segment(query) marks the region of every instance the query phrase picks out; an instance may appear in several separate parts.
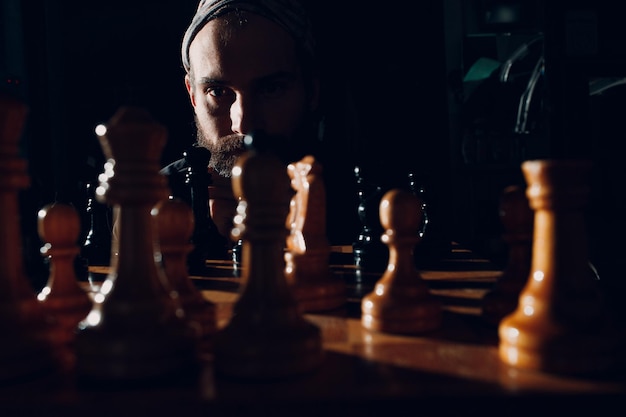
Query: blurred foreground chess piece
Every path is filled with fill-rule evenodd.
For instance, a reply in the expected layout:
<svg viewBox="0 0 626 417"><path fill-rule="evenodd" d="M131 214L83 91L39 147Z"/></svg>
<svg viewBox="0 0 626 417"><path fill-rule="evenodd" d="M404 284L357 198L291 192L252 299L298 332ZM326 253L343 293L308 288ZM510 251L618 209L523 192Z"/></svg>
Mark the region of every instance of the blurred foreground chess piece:
<svg viewBox="0 0 626 417"><path fill-rule="evenodd" d="M157 225L159 245L162 256L165 272L172 289L177 292L180 303L187 319L196 333L198 344L199 356L204 360L212 360L213 346L213 338L217 329L215 305L204 297L191 280L188 274L187 256L192 251L193 245L190 240L194 230L194 215L192 210L184 201L177 199L169 199L158 202L152 212Z"/></svg>
<svg viewBox="0 0 626 417"><path fill-rule="evenodd" d="M143 109L124 107L117 111L106 126L99 126L96 130L104 153L108 160L97 192L98 198L118 210L119 239L110 250L120 250L113 259L109 273L94 298L94 306L86 318L80 323L76 337L77 377L91 386L154 383L183 383L198 370L193 333L187 323L179 303L169 285L161 264L157 262L156 236L151 210L158 202L168 198L166 178L158 173L160 154L167 139L167 133L164 127L157 123Z"/></svg>
<svg viewBox="0 0 626 417"><path fill-rule="evenodd" d="M522 170L527 183L526 193L534 214L534 226L531 270L515 311L501 320L499 327L499 354L502 361L515 367L565 374L598 374L616 372L622 367L622 340L624 335L616 330L609 316L596 279L589 265L586 229L584 210L588 202L592 162L580 160L533 160L522 163Z"/></svg>
<svg viewBox="0 0 626 417"><path fill-rule="evenodd" d="M233 170L232 183L235 196L239 201L232 237L243 240L242 263L242 286L240 296L233 308L233 314L228 324L215 335L215 368L218 373L231 377L258 380L288 377L309 372L321 365L324 356L320 329L302 316L285 274L284 250L287 234L286 222L292 193L286 167L274 154L262 147L252 149L240 157ZM245 139L250 143L250 135Z"/></svg>
<svg viewBox="0 0 626 417"><path fill-rule="evenodd" d="M70 205L59 203L53 203L42 208L38 215L38 229L39 235L44 243L41 254L49 258L50 271L47 283L39 293L37 297L51 316L56 320L57 324L53 337L58 340L62 348L61 366L68 371L73 371L75 363L75 332L78 325L87 315L92 307L92 301L86 290L81 287L76 276L74 262L80 251L78 243L80 232L80 218L78 212Z"/></svg>
<svg viewBox="0 0 626 417"><path fill-rule="evenodd" d="M519 296L528 279L532 256L532 239L534 214L529 204L524 187L513 185L505 188L500 199L500 218L504 230L503 239L508 246L508 255L504 269L494 286L482 299L482 316L489 323L497 326L503 317L513 312L517 306Z"/></svg>
<svg viewBox="0 0 626 417"><path fill-rule="evenodd" d="M27 107L23 103L5 95L0 95L0 281L0 332L2 339L0 346L0 383L36 376L55 370L56 366L54 356L56 352L52 343L51 332L54 328L52 319L41 304L37 301L35 291L25 273L23 262L19 211L18 190L27 188L30 184L26 161L18 157L18 145L27 114Z"/></svg>
<svg viewBox="0 0 626 417"><path fill-rule="evenodd" d="M287 170L295 194L291 201L287 225L290 232L287 239L287 249L285 253L286 271L287 280L292 286L294 294L302 312L310 312L336 309L347 303L346 286L344 280L333 275L329 265L330 246L326 236L326 194L321 164L310 154L299 161L288 165Z"/></svg>
<svg viewBox="0 0 626 417"><path fill-rule="evenodd" d="M408 191L397 189L393 189L386 192L380 203L380 221L385 230L381 239L389 248L388 267L376 284L373 292L363 297L361 305L362 311L362 326L368 329L383 332L408 334L426 332L439 328L442 322L442 306L440 301L431 294L427 285L416 268L413 252L419 241L419 231L422 220L422 208L420 199L414 194Z"/></svg>

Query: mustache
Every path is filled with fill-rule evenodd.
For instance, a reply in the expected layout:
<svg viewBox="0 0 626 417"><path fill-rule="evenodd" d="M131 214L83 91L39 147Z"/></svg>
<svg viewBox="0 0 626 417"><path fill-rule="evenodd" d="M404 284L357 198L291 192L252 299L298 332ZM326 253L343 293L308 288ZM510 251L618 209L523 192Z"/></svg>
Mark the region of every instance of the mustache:
<svg viewBox="0 0 626 417"><path fill-rule="evenodd" d="M216 147L219 151L224 152L235 151L239 150L244 149L244 136L239 134L231 134L224 136L220 137L217 142Z"/></svg>

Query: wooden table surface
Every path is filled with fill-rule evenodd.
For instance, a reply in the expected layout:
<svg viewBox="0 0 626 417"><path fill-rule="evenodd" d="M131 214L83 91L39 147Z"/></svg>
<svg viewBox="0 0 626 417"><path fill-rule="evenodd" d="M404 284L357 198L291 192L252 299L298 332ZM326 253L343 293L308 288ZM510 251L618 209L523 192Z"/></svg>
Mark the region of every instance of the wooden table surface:
<svg viewBox="0 0 626 417"><path fill-rule="evenodd" d="M480 300L501 274L499 270L480 260L464 259L461 253L458 267L420 271L433 293L440 297L445 307L441 329L419 336L402 336L369 331L362 327L360 321L360 297L371 290L377 275L358 276L350 265L334 265L333 270L349 282L349 301L343 309L321 314L305 314L306 318L321 328L325 353L323 365L311 374L276 381L248 382L220 378L213 373L211 364L207 364L195 384L181 387L163 386L102 391L83 389L70 382L61 382L45 377L0 387L0 416L60 415L67 416L138 416L284 415L295 416L412 415L513 415L557 413L561 416L568 412L621 415L626 411L626 379L621 371L601 377L575 377L520 370L508 366L499 360L497 352L497 329L481 319ZM205 297L216 304L219 327L227 323L237 298L241 281L226 262L211 263L215 277L191 277ZM95 274L106 270L93 268Z"/></svg>

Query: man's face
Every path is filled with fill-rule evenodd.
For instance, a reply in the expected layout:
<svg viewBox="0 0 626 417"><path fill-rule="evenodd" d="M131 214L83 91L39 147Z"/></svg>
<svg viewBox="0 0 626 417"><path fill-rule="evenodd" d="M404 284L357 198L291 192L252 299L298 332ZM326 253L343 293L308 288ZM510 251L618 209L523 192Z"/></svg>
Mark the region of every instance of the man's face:
<svg viewBox="0 0 626 417"><path fill-rule="evenodd" d="M212 155L210 164L221 176L230 176L232 167L243 150L243 135L263 130L267 135L291 139L301 127L304 119L315 104L315 98L307 94L293 39L280 27L267 19L251 14L239 16L231 14L211 21L197 35L190 47L190 73L186 76L185 81L195 113L199 144L209 149ZM237 21L241 18L246 20L241 26Z"/></svg>

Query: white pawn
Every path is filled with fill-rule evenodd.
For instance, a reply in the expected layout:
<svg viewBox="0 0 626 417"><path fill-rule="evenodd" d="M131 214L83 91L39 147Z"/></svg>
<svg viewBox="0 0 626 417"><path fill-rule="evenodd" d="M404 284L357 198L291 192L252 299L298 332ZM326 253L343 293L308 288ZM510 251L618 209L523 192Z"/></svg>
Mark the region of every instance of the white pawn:
<svg viewBox="0 0 626 417"><path fill-rule="evenodd" d="M423 213L419 198L413 193L398 189L391 189L381 199L379 211L381 223L385 231L381 238L389 249L389 257L388 266L382 277L377 281L374 291L362 298L362 326L370 330L392 333L406 334L426 332L439 328L442 321L442 303L431 294L427 285L416 268L413 254L415 245L420 241L419 232Z"/></svg>

